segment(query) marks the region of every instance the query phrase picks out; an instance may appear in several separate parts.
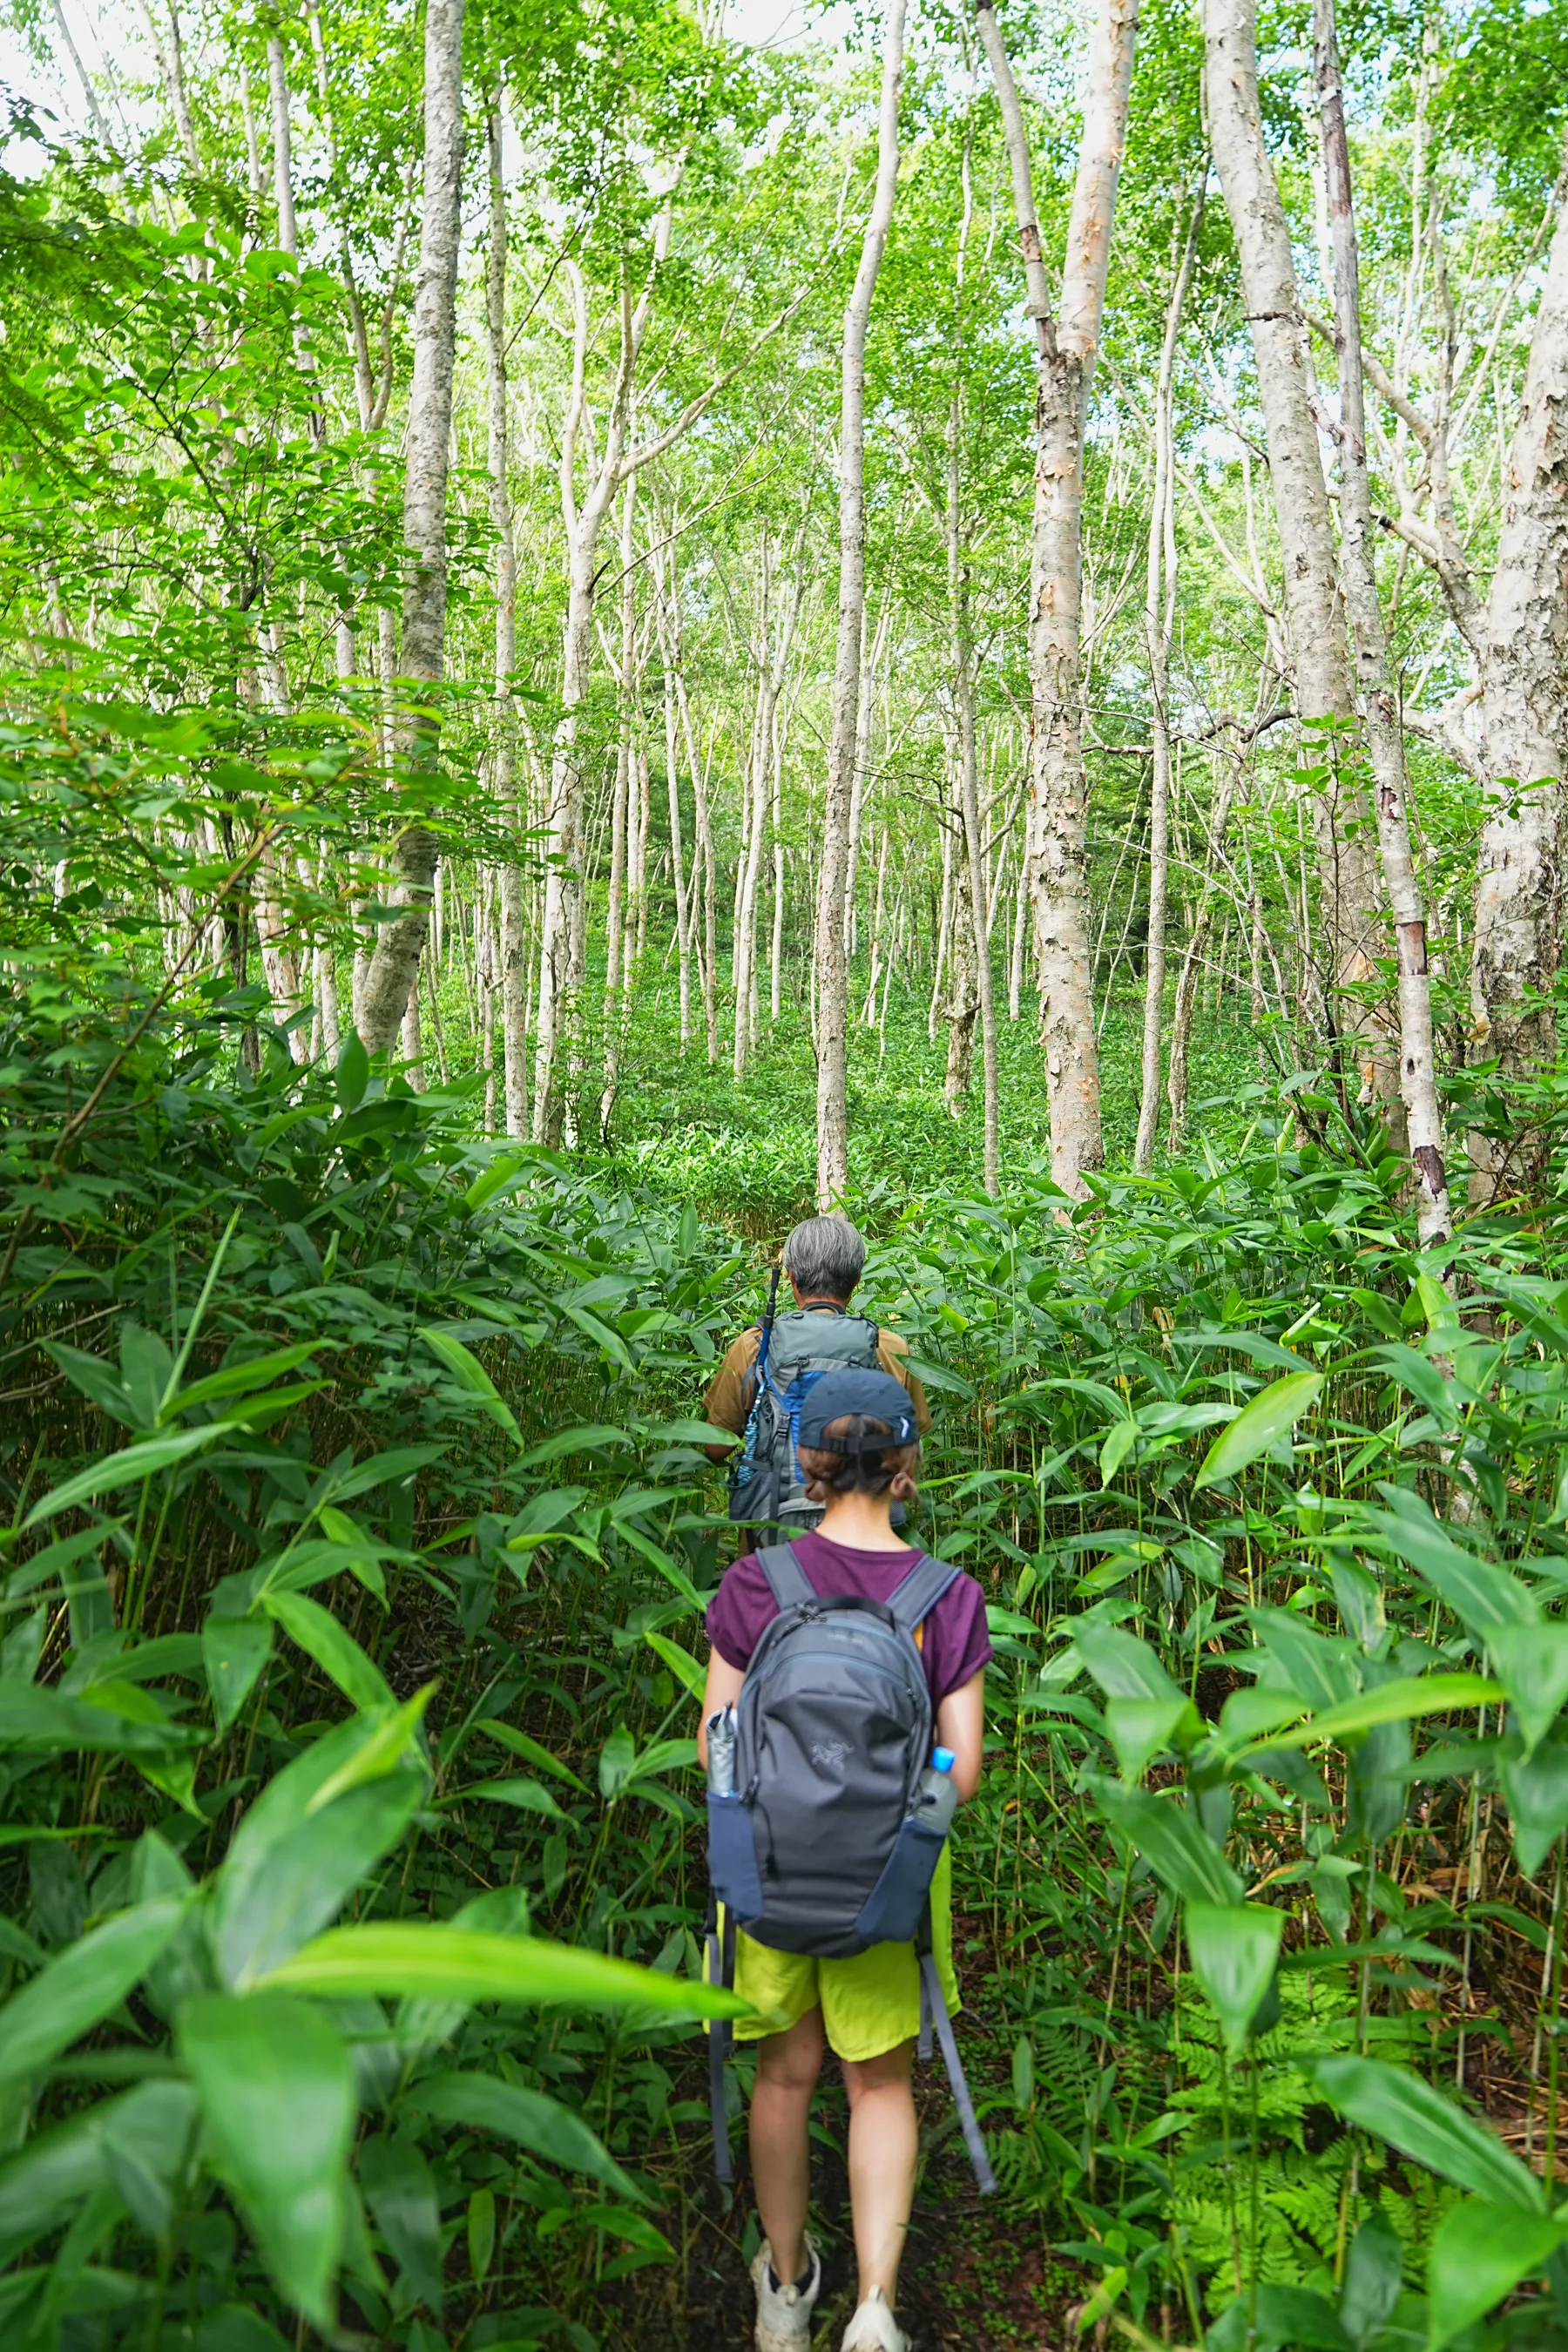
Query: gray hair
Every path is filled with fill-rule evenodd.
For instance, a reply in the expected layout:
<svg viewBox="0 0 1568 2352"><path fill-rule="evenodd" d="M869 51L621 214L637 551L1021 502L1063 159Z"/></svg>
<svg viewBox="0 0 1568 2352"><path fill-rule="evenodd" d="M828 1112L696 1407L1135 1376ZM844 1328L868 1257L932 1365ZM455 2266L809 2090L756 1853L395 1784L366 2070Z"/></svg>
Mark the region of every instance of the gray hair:
<svg viewBox="0 0 1568 2352"><path fill-rule="evenodd" d="M810 1218L796 1225L788 1236L783 1253L783 1269L794 1281L804 1297L823 1297L847 1302L860 1278L866 1260L865 1240L847 1217L837 1213Z"/></svg>

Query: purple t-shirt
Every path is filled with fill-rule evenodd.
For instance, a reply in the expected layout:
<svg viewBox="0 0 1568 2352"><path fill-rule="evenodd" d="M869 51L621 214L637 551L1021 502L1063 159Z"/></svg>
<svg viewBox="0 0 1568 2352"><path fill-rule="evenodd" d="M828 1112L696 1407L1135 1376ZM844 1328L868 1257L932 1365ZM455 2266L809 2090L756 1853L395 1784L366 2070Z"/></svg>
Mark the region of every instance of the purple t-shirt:
<svg viewBox="0 0 1568 2352"><path fill-rule="evenodd" d="M983 1589L973 1577L961 1572L926 1620L921 1638L922 1657L934 1707L992 1659ZM884 1603L922 1555L919 1549L875 1551L853 1548L813 1531L794 1539L797 1558L820 1598L850 1595ZM777 1604L755 1553L742 1557L728 1569L707 1611L706 1628L710 1643L728 1663L744 1673L764 1628L778 1613Z"/></svg>

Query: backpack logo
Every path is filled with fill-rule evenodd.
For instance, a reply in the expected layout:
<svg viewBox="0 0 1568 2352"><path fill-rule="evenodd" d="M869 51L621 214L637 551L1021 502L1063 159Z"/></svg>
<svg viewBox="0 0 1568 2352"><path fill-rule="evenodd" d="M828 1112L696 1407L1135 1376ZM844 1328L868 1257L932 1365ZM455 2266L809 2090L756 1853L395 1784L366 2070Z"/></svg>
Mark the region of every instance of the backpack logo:
<svg viewBox="0 0 1568 2352"><path fill-rule="evenodd" d="M813 1741L810 1749L811 1761L821 1769L842 1777L850 1750L847 1743L837 1740Z"/></svg>

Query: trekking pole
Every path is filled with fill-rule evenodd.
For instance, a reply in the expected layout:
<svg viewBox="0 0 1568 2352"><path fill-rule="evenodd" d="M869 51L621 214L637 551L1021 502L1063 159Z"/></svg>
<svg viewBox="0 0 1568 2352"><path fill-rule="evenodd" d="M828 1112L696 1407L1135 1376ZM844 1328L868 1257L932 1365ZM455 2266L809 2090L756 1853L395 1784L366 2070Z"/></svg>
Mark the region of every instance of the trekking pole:
<svg viewBox="0 0 1568 2352"><path fill-rule="evenodd" d="M782 1261L772 1268L766 1307L761 1327L757 1359L758 1395L760 1401L767 1379L769 1354L782 1272ZM772 1468L772 1511L767 1523L776 1528L779 1499L779 1468L775 1445Z"/></svg>

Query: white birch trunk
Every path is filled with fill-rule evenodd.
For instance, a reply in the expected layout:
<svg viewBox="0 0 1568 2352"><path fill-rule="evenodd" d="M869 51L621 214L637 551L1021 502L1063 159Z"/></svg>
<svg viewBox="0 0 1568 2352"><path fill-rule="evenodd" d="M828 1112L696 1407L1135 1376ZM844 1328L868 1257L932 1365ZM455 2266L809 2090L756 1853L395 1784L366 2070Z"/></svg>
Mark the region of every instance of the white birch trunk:
<svg viewBox="0 0 1568 2352"><path fill-rule="evenodd" d="M1551 988L1559 957L1563 783L1568 744L1568 201L1560 179L1557 215L1531 337L1522 402L1508 455L1497 562L1480 627L1483 737L1489 806L1479 853L1471 977L1475 1059L1497 1059L1504 1081L1550 1067L1557 1045L1551 1015L1527 1000ZM1475 1134L1470 1142L1470 1197L1480 1207L1533 1171L1513 1166L1507 1143Z"/></svg>
<svg viewBox="0 0 1568 2352"><path fill-rule="evenodd" d="M1099 1063L1093 1015L1087 876L1087 781L1082 741L1080 632L1084 422L1103 314L1115 195L1125 131L1137 23L1137 0L1099 0L1090 52L1080 146L1063 274L1060 318L1052 315L1035 203L1027 131L992 0L976 0L976 19L1000 104L1037 350L1035 486L1029 626L1033 715L1029 862L1055 1180L1072 1198L1087 1196L1086 1175L1103 1165Z"/></svg>
<svg viewBox="0 0 1568 2352"><path fill-rule="evenodd" d="M403 670L426 688L438 688L444 670L447 568L446 506L452 409L456 297L463 152L462 49L464 0L426 0L425 51L425 159L420 252L414 310L414 362L406 425L404 541L409 555L403 600ZM438 854L435 835L415 824L399 837L392 857L395 901L404 911L381 928L365 973L360 1008L362 1038L373 1053L391 1045L406 1007L417 1005L416 987ZM410 751L422 765L435 763L440 719L431 694L430 715L411 730Z"/></svg>
<svg viewBox="0 0 1568 2352"><path fill-rule="evenodd" d="M1370 754L1379 842L1397 947L1400 1087L1415 1181L1417 1240L1424 1248L1447 1240L1451 1223L1436 1076L1425 911L1412 854L1405 798L1406 780L1396 699L1371 548L1373 525L1366 456L1358 249L1333 0L1314 0L1315 58L1331 241L1340 384L1341 539L1342 559Z"/></svg>
<svg viewBox="0 0 1568 2352"><path fill-rule="evenodd" d="M1142 1054L1141 1100L1133 1158L1134 1171L1147 1174L1152 1165L1159 1119L1166 957L1171 751L1168 702L1170 653L1173 631L1176 587L1173 457L1173 378L1177 338L1194 260L1204 203L1200 185L1174 278L1166 318L1156 394L1154 465L1146 570L1144 627L1151 677L1152 759L1152 762L1148 925Z"/></svg>
<svg viewBox="0 0 1568 2352"><path fill-rule="evenodd" d="M842 1197L847 1182L847 976L843 940L850 804L860 703L859 653L865 588L865 515L863 477L865 351L868 316L894 205L899 153L899 100L903 58L905 0L889 0L883 41L876 191L864 234L858 268L845 315L842 349L839 467L839 594L831 726L816 906L815 965L817 976L817 1199L825 1212Z"/></svg>
<svg viewBox="0 0 1568 2352"><path fill-rule="evenodd" d="M1369 977L1380 943L1364 788L1353 764L1345 770L1345 725L1355 710L1349 653L1337 583L1332 528L1312 406L1310 354L1288 224L1264 139L1258 84L1256 0L1204 0L1205 87L1214 154L1237 246L1244 303L1251 331L1282 558L1286 619L1308 758L1327 772L1312 801L1327 1003L1331 1028L1359 1033L1363 1024L1354 1010L1342 1007L1339 992ZM1363 1067L1363 1076L1386 1095L1386 1081Z"/></svg>

